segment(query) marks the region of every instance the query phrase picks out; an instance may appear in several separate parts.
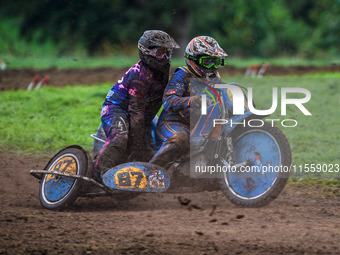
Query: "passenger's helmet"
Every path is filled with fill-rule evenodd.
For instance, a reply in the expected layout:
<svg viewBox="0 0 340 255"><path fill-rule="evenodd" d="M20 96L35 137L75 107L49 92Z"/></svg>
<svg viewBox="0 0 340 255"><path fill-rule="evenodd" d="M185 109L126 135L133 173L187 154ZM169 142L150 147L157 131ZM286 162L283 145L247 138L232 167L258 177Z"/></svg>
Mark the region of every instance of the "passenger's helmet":
<svg viewBox="0 0 340 255"><path fill-rule="evenodd" d="M176 42L171 36L164 32L160 30L146 30L142 36L139 40L138 45L140 59L146 63L151 69L154 69L165 73L165 72L169 71L170 66L171 62L172 50L175 48L179 48L179 46Z"/></svg>
<svg viewBox="0 0 340 255"><path fill-rule="evenodd" d="M193 73L199 77L204 78L215 78L219 66L225 65L225 57L229 55L222 49L214 38L207 36L200 36L192 39L187 46L184 54L187 66Z"/></svg>

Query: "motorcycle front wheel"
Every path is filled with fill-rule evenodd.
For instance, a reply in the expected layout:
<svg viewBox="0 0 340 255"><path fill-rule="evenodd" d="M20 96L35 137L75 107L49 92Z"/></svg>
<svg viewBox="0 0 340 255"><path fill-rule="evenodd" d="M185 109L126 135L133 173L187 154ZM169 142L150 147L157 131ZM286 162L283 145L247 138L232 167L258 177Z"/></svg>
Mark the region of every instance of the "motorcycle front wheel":
<svg viewBox="0 0 340 255"><path fill-rule="evenodd" d="M231 134L233 142L235 164L244 162L248 162L248 165L240 168L236 171L231 170L223 173L220 179L220 186L228 199L234 204L245 207L261 207L268 204L278 196L284 188L289 177L292 159L290 146L286 137L277 127L273 127L267 123L260 127L247 127L239 126Z"/></svg>

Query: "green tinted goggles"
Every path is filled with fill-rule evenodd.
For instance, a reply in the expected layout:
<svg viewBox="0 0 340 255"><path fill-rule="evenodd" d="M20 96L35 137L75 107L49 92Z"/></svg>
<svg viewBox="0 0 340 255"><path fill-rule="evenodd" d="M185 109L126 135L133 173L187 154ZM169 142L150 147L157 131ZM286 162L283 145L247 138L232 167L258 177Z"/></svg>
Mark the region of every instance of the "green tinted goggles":
<svg viewBox="0 0 340 255"><path fill-rule="evenodd" d="M197 63L205 68L209 69L212 68L217 68L222 65L222 66L225 65L225 59L220 57L204 56L202 56L198 58L196 58L187 54L185 54L185 57L192 60L196 61Z"/></svg>

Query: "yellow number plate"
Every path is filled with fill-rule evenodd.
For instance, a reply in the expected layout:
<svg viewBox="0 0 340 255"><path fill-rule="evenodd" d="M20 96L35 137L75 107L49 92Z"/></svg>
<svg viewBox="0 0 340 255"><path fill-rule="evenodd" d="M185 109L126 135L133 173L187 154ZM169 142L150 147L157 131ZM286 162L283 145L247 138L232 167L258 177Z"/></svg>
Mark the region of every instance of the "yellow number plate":
<svg viewBox="0 0 340 255"><path fill-rule="evenodd" d="M77 174L77 168L76 161L71 157L65 157L60 159L56 162L55 162L51 169L51 171L59 172L63 173L72 174ZM48 174L46 178L46 182L56 177L55 175L49 174Z"/></svg>
<svg viewBox="0 0 340 255"><path fill-rule="evenodd" d="M147 187L147 179L145 174L141 169L134 167L125 167L127 168L123 168L116 172L115 177L114 175L115 183L115 184L117 188L133 189L146 189Z"/></svg>

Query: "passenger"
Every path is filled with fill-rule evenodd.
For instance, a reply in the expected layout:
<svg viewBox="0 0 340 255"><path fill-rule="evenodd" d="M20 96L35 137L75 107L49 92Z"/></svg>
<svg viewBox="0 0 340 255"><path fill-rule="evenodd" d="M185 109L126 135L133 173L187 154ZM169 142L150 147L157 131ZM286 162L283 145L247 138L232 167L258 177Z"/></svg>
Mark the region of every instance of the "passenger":
<svg viewBox="0 0 340 255"><path fill-rule="evenodd" d="M165 32L158 30L149 30L144 32L138 43L139 54L140 60L126 72L124 76L114 85L108 93L102 107L101 114L102 125L106 135L107 139L102 149L96 159L94 170L94 178L99 181L104 173L111 168L126 161L129 155L128 161L148 161L152 156L151 152L145 138L146 131L160 107L162 103L162 96L169 79L169 71L173 49L179 47L175 40Z"/></svg>

